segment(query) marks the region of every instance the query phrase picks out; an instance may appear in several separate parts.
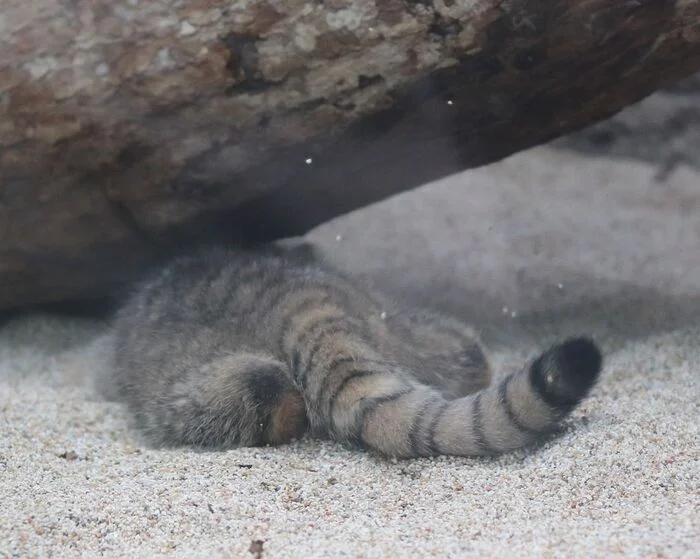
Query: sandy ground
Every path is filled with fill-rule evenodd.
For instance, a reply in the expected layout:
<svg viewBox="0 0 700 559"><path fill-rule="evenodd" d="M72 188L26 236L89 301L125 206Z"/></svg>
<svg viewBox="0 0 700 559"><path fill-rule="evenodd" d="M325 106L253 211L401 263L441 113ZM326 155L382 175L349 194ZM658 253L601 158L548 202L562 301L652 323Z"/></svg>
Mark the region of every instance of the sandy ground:
<svg viewBox="0 0 700 559"><path fill-rule="evenodd" d="M45 316L23 316L0 326L0 557L483 557L698 557L700 531L700 175L680 165L662 183L655 179L655 169L642 163L590 159L544 147L513 157L499 164L442 181L327 224L311 234L341 266L471 319L482 329L496 365L502 372L567 333L591 333L605 348L606 364L602 382L559 436L534 449L492 459L446 458L393 462L310 440L275 449L242 449L216 454L141 449L118 406L96 401L81 380L100 366L91 342L104 328L94 320Z"/></svg>

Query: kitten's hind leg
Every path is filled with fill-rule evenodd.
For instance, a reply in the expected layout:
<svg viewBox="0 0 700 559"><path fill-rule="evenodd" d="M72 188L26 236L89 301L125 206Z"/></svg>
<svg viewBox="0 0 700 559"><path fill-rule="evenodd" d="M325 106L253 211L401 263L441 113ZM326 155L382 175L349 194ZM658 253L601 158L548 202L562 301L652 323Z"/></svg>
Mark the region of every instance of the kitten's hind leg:
<svg viewBox="0 0 700 559"><path fill-rule="evenodd" d="M283 363L266 356L242 352L219 356L171 383L159 400L141 408L136 415L142 429L152 441L165 446L178 446L183 445L210 449L282 444L302 436L306 430L306 413L303 399L293 384Z"/></svg>
<svg viewBox="0 0 700 559"><path fill-rule="evenodd" d="M414 310L399 312L387 318L387 325L397 339L393 351L395 359L414 372L418 380L439 390L444 397L450 399L465 396L476 392L488 386L492 377L491 369L482 344L476 332L472 328L460 321L429 311L419 311Z"/></svg>

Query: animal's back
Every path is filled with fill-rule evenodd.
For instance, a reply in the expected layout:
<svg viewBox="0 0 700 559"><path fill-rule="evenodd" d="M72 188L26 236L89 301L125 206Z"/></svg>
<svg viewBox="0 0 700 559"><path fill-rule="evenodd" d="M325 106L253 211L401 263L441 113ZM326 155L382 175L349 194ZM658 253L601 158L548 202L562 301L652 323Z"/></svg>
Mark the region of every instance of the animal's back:
<svg viewBox="0 0 700 559"><path fill-rule="evenodd" d="M215 249L179 259L139 286L116 318L114 328L113 377L119 398L127 404L142 432L152 444L225 448L240 445L280 444L303 434L309 426L315 436L327 436L347 444L360 444L388 455L404 457L439 454L476 455L506 451L527 444L555 427L589 391L598 376L602 360L596 345L585 339L570 340L549 350L532 363L490 387L490 371L482 347L469 326L435 313L398 306L321 263L283 251L255 252Z"/></svg>

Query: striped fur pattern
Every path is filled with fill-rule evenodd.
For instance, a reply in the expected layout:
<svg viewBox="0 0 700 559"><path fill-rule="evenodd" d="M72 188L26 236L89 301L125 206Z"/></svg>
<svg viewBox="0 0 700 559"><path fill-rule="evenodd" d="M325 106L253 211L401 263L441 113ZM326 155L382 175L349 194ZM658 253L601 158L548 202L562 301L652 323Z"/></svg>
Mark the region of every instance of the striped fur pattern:
<svg viewBox="0 0 700 559"><path fill-rule="evenodd" d="M181 257L138 286L115 318L109 393L126 404L146 441L155 447L186 446L210 449L283 444L307 433L372 450L387 456L403 458L445 454L468 456L497 454L527 445L553 429L588 393L600 373L602 358L595 344L586 338L569 339L553 347L517 371L492 384L487 358L475 332L459 321L431 312L396 307L384 296L368 290L304 252L292 250L247 251L217 248Z"/></svg>

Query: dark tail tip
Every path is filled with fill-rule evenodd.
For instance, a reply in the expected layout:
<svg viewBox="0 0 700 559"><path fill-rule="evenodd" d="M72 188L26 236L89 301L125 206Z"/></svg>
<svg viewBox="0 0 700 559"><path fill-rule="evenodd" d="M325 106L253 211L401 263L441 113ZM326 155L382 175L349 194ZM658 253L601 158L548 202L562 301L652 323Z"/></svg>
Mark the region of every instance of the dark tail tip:
<svg viewBox="0 0 700 559"><path fill-rule="evenodd" d="M574 379L587 379L586 382L589 386L597 379L601 370L603 358L600 350L596 344L591 339L581 337L567 340L560 344L554 348L558 355L557 357L563 370L569 374Z"/></svg>
<svg viewBox="0 0 700 559"><path fill-rule="evenodd" d="M534 387L543 399L554 408L564 411L569 411L574 407L587 395L598 379L602 366L603 358L600 350L594 342L588 338L581 337L570 339L554 346L537 358L531 367L531 380Z"/></svg>

